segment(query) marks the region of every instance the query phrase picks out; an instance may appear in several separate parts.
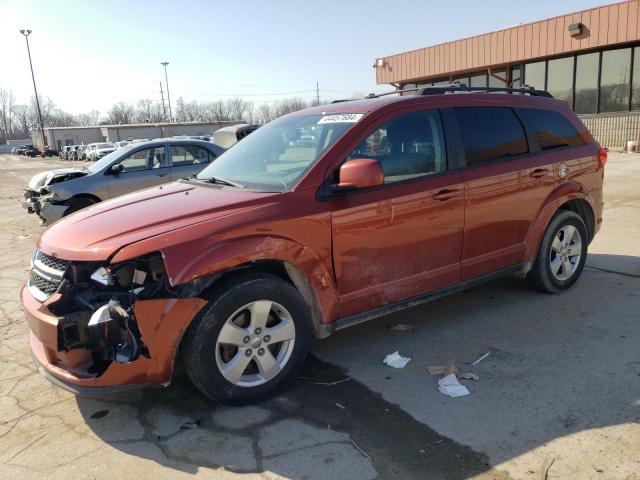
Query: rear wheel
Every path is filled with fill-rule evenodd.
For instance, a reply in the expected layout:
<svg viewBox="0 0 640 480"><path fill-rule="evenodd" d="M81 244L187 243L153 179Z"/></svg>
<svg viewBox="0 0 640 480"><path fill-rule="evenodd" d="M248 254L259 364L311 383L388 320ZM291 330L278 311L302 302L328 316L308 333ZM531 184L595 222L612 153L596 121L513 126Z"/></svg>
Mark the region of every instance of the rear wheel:
<svg viewBox="0 0 640 480"><path fill-rule="evenodd" d="M234 278L209 293L210 302L194 321L185 335L183 346L183 357L187 373L194 385L209 398L228 404L244 404L258 402L272 395L291 380L302 366L309 350L312 335L308 307L299 293L291 284L276 276L264 273L247 273Z"/></svg>
<svg viewBox="0 0 640 480"><path fill-rule="evenodd" d="M584 267L587 255L588 235L584 222L578 214L572 211L562 210L551 221L544 235L538 255L533 267L528 277L539 290L550 293L556 293L567 289L577 281Z"/></svg>

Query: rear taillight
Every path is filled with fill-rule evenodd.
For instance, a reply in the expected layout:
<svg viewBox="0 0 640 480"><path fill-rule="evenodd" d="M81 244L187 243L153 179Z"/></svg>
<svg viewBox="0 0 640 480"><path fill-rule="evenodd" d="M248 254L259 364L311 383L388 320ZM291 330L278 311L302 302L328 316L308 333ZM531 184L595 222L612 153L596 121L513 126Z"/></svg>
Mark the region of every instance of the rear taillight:
<svg viewBox="0 0 640 480"><path fill-rule="evenodd" d="M601 169L602 167L603 169L607 161L608 155L607 151L603 148L601 148L598 153L598 158Z"/></svg>

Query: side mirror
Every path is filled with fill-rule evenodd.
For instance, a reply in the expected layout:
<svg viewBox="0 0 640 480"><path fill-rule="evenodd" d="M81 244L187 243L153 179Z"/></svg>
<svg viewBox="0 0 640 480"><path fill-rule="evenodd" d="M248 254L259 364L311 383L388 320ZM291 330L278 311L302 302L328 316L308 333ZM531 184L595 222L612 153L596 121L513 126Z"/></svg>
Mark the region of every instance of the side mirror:
<svg viewBox="0 0 640 480"><path fill-rule="evenodd" d="M117 175L118 174L123 172L124 170L124 166L121 164L114 164L116 165L112 165L109 170L110 172Z"/></svg>
<svg viewBox="0 0 640 480"><path fill-rule="evenodd" d="M384 184L384 175L379 162L375 160L366 158L353 159L346 162L340 167L338 184L334 187L334 191L339 192L378 186Z"/></svg>

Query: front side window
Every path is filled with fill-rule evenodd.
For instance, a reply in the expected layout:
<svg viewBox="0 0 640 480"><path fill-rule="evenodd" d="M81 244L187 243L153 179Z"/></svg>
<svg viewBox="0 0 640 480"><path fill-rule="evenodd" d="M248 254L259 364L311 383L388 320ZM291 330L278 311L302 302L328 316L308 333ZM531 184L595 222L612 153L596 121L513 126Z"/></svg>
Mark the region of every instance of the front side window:
<svg viewBox="0 0 640 480"><path fill-rule="evenodd" d="M548 110L521 108L518 112L534 134L542 150L549 150L569 146L576 146L584 144L584 141L574 126L561 114L557 112Z"/></svg>
<svg viewBox="0 0 640 480"><path fill-rule="evenodd" d="M123 172L128 172L153 169L162 168L164 165L164 147L153 147L140 150L133 153L120 162L120 163L124 168Z"/></svg>
<svg viewBox="0 0 640 480"><path fill-rule="evenodd" d="M175 166L199 164L204 164L209 162L212 156L208 150L203 147L196 145L189 145L181 146L173 145L171 148L172 165Z"/></svg>
<svg viewBox="0 0 640 480"><path fill-rule="evenodd" d="M197 179L204 181L215 181L216 178L231 181L251 190L269 192L283 192L289 190L333 144L365 115L358 113L344 113L342 114L300 114L281 117L256 130L241 141L234 145L198 174Z"/></svg>
<svg viewBox="0 0 640 480"><path fill-rule="evenodd" d="M524 154L528 152L528 147L524 130L520 122L513 111L509 108L497 107L464 107L455 109L462 138L467 165L473 165Z"/></svg>
<svg viewBox="0 0 640 480"><path fill-rule="evenodd" d="M443 131L439 114L437 110L431 110L403 115L394 119L378 128L361 143L347 159L368 158L377 160L381 165L385 179L385 183L392 183L412 178L436 173L446 170L446 154Z"/></svg>

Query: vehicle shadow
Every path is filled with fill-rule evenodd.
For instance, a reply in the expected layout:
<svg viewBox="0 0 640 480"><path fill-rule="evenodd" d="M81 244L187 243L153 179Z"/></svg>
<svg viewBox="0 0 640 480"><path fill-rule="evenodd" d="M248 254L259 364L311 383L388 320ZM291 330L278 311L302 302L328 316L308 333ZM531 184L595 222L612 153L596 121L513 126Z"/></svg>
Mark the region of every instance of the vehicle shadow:
<svg viewBox="0 0 640 480"><path fill-rule="evenodd" d="M219 468L241 473L268 471L286 478L511 478L508 474L491 467L519 459L514 471L540 471L539 457L526 457L533 451L599 429L640 422L640 325L640 275L633 273L640 259L613 255L591 255L582 277L571 290L555 296L539 293L517 278L505 278L467 291L342 331L317 344L299 377L277 397L255 407L227 408L206 400L182 374L166 389L151 389L98 399L76 398L79 409L92 433L122 452L155 461L163 466L193 474L200 468ZM452 360L464 370L479 374L480 382L464 381L472 395L453 399L438 393L436 377L429 375L427 367ZM580 463L598 464L598 446L587 443L571 451L564 449L553 474L560 475L569 463L580 469ZM381 364L382 357L396 350L412 359L405 369L395 370ZM413 329L400 331L388 329L399 322ZM472 362L488 351L490 355L473 367ZM617 274L616 265L635 266ZM621 448L621 457L633 455Z"/></svg>

